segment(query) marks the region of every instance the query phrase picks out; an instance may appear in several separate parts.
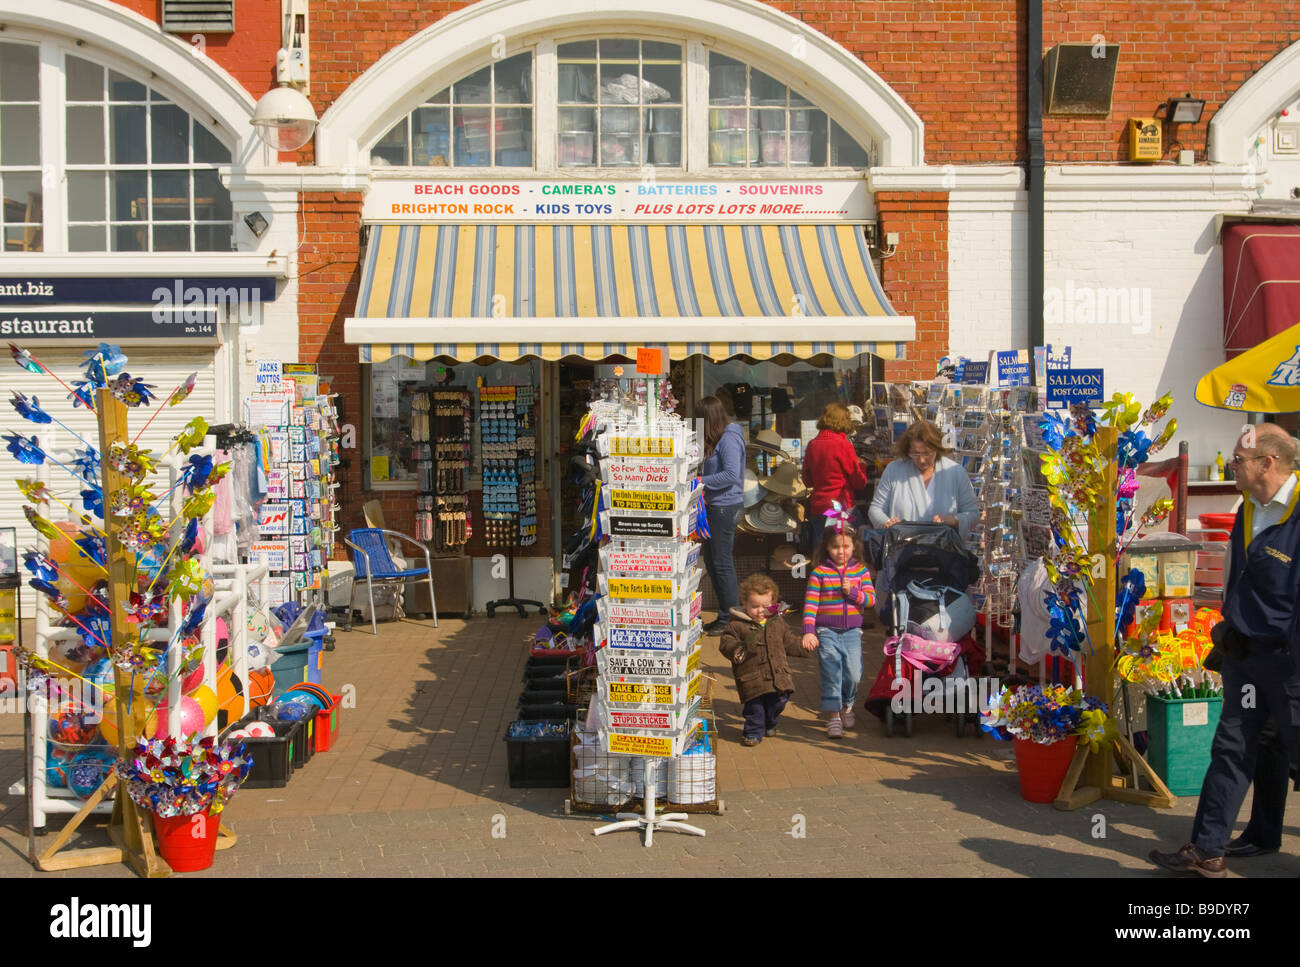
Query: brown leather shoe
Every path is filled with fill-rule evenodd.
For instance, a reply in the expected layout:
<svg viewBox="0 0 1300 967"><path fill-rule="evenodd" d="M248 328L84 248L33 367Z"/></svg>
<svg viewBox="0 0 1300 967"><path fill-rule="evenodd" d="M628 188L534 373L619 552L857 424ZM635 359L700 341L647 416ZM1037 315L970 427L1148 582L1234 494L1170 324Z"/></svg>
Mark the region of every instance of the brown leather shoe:
<svg viewBox="0 0 1300 967"><path fill-rule="evenodd" d="M1170 872L1181 874L1196 874L1209 878L1223 878L1227 876L1227 869L1224 857L1208 857L1192 844L1188 843L1175 853L1163 853L1153 850L1149 855L1149 859L1156 865Z"/></svg>

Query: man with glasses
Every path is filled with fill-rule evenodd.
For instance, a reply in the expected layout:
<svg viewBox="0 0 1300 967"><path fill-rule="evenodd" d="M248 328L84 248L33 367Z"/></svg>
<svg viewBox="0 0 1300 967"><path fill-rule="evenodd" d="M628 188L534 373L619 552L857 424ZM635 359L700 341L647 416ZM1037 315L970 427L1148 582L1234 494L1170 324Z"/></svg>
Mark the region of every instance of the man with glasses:
<svg viewBox="0 0 1300 967"><path fill-rule="evenodd" d="M1225 561L1224 619L1214 630L1215 654L1222 653L1223 706L1193 826L1191 841L1174 853L1151 852L1152 862L1168 871L1216 878L1226 876L1225 852L1242 857L1272 851L1279 845L1289 759L1295 758L1300 738L1300 647L1296 627L1296 601L1300 578L1300 513L1296 513L1300 476L1294 471L1297 443L1285 430L1271 423L1249 428L1237 442L1232 460L1236 482L1244 497L1233 526ZM1251 827L1231 844L1228 837L1253 776L1256 788ZM1277 739L1261 742L1270 722ZM1261 842L1266 835L1277 842Z"/></svg>

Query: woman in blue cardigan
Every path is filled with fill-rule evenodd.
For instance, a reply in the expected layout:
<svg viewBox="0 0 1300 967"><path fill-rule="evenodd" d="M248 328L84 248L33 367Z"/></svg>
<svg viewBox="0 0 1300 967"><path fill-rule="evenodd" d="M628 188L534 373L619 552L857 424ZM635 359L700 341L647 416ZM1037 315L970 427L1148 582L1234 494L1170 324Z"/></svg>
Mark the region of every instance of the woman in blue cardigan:
<svg viewBox="0 0 1300 967"><path fill-rule="evenodd" d="M964 539L968 536L979 515L979 509L969 477L963 467L948 457L952 450L944 446L942 434L934 424L923 420L910 425L895 445L896 458L885 469L876 487L869 513L870 522L876 527L889 527L901 521L942 522L957 529Z"/></svg>
<svg viewBox="0 0 1300 967"><path fill-rule="evenodd" d="M718 616L704 631L711 635L720 635L730 621L730 610L740 605L737 578L733 555L734 539L743 505L746 453L744 435L739 425L732 422L718 397L709 396L700 400L696 407L696 416L704 425L704 456L701 473L710 537L704 541L702 551L718 603Z"/></svg>

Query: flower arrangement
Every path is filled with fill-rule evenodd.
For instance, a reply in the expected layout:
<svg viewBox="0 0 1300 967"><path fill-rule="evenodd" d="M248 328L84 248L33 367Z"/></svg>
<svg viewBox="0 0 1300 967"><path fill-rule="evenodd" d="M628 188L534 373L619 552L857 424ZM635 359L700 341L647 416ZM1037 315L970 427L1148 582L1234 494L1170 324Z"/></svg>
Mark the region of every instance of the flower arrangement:
<svg viewBox="0 0 1300 967"><path fill-rule="evenodd" d="M1217 674L1204 668L1204 659L1212 647L1209 630L1222 619L1215 609L1203 608L1197 611L1189 627L1175 634L1157 630L1163 606L1156 602L1125 641L1115 666L1123 679L1142 688L1147 694L1166 699L1206 698L1222 694L1222 680Z"/></svg>
<svg viewBox="0 0 1300 967"><path fill-rule="evenodd" d="M1063 686L1025 686L1005 688L981 717L982 728L999 739L1017 738L1048 746L1074 735L1094 746L1108 734L1110 724L1105 703L1086 696L1081 691Z"/></svg>
<svg viewBox="0 0 1300 967"><path fill-rule="evenodd" d="M243 743L233 746L227 743L219 745L210 737L196 741L170 738L137 741L132 758L117 760L117 773L133 802L163 818L207 812L219 813L247 776L253 762Z"/></svg>

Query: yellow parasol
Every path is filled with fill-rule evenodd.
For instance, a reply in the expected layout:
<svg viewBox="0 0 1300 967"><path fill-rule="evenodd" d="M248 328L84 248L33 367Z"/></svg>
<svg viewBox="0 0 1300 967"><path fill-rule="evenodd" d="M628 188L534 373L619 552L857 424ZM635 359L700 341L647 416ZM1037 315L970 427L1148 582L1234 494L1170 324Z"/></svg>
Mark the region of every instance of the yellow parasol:
<svg viewBox="0 0 1300 967"><path fill-rule="evenodd" d="M1208 406L1244 412L1277 413L1300 411L1300 325L1295 325L1212 370L1198 381L1195 395L1198 402Z"/></svg>

